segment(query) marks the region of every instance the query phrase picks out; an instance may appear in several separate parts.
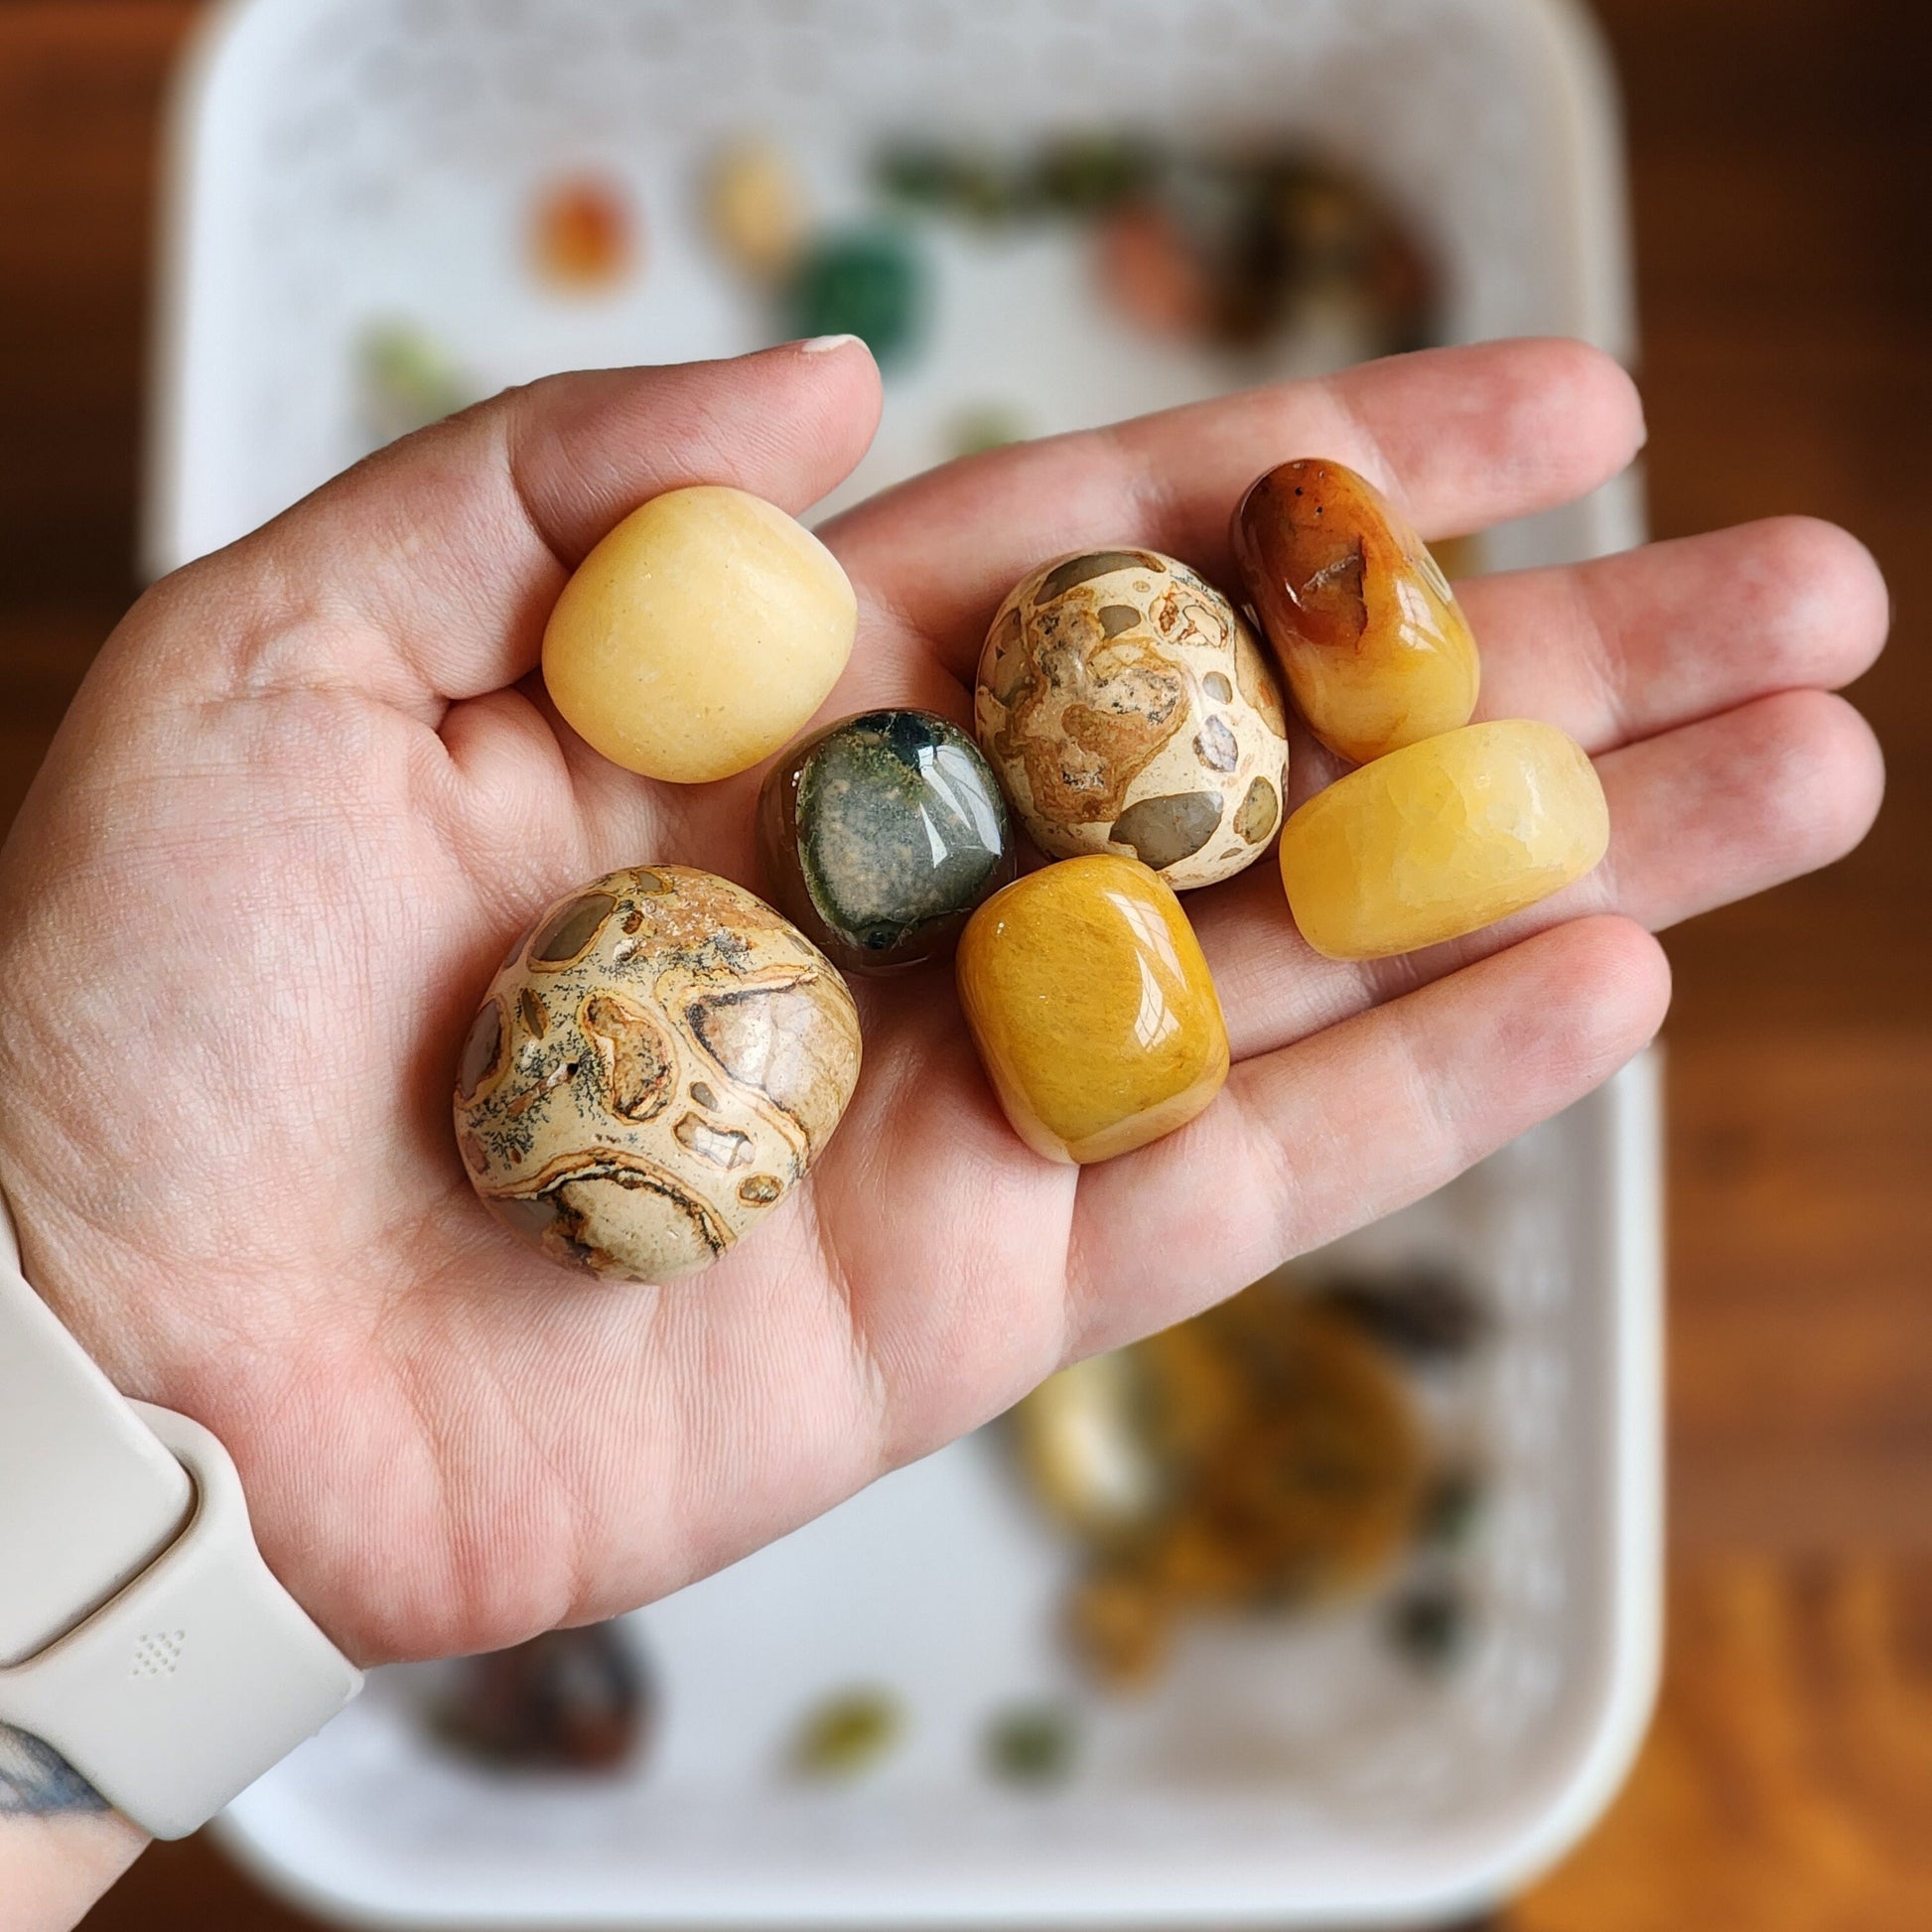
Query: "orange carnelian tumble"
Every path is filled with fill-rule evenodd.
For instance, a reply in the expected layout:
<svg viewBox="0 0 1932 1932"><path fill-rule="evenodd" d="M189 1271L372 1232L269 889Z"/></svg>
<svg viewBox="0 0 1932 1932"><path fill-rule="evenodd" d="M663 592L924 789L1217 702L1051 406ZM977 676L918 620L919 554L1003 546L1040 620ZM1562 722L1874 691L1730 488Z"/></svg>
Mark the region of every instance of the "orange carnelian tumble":
<svg viewBox="0 0 1932 1932"><path fill-rule="evenodd" d="M632 268L634 247L631 205L621 189L602 178L573 177L550 187L538 201L534 216L534 255L543 278L560 287L583 291L608 289L622 281Z"/></svg>
<svg viewBox="0 0 1932 1932"><path fill-rule="evenodd" d="M1231 541L1243 583L1302 714L1322 744L1349 760L1363 762L1468 722L1478 691L1476 643L1448 581L1412 527L1365 479L1334 461L1311 459L1281 464L1252 483L1234 514Z"/></svg>

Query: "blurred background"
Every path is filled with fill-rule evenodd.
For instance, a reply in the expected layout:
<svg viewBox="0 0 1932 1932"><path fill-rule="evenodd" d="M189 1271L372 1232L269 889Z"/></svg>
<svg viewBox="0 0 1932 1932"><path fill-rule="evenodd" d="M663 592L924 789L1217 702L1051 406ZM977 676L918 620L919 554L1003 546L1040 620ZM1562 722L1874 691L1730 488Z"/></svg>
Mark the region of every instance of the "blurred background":
<svg viewBox="0 0 1932 1932"><path fill-rule="evenodd" d="M264 111L273 65L203 103L208 169L170 273L157 247L162 112L197 0L0 0L0 815L11 816L93 650L137 593L145 567L224 540L386 437L546 365L665 356L851 327L887 363L889 423L860 485L1016 437L1389 348L1516 327L1576 328L1632 357L1646 396L1645 506L1627 491L1566 524L1506 533L1446 559L1453 570L1801 510L1849 524L1873 547L1894 589L1893 645L1856 694L1886 746L1891 791L1877 830L1850 862L1670 935L1678 993L1667 1035L1667 1642L1658 1715L1624 1791L1587 1841L1494 1921L1517 1932L1748 1924L1760 1931L1932 1924L1932 670L1926 669L1931 291L1923 191L1932 22L1909 0L1594 0L1621 96L1628 179L1595 179L1587 132L1597 108L1537 75L1594 71L1530 36L1513 67L1469 25L1536 11L1462 0L1362 7L1356 79L1320 85L1312 51L1273 131L1257 106L1232 115L1241 137L1207 146L1181 117L1056 128L1009 74L979 82L1006 114L912 114L875 44L853 51L880 106L828 131L788 101L828 86L801 24L851 7L394 0L379 33L320 31L287 113ZM1073 1652L1066 1682L987 1705L988 1776L1013 1786L1078 1780L1083 1749L1104 1760L1114 1694L1160 1676L1198 1620L1239 1610L1279 1621L1306 1669L1337 1642L1330 1600L1347 1597L1366 1709L1398 1703L1422 1725L1481 1666L1483 1606L1499 1589L1507 1448L1484 1417L1510 1359L1509 1199L1595 1142L1555 1144L1396 1234L1317 1261L1236 1314L1083 1384L1063 1384L990 1445L976 1480L1060 1552L1042 1615ZM572 1793L637 1779L646 1803L668 1625L411 1683L374 1705L399 1762L461 1799L473 1766L509 1759L558 1844ZM791 37L743 96L694 106L640 150L622 105L594 97L613 65L562 44L521 65L515 111L532 133L486 191L465 195L409 154L459 152L471 81L446 49L525 16L648 27L648 59L694 61L700 23L773 21ZM313 1923L244 1879L207 1837L155 1850L87 1922L225 1932ZM1321 1414L1354 1446L1347 1506L1287 1509L1206 1534L1283 1414ZM807 1682L773 1724L803 1775L866 1773L914 1717L859 1674ZM206 135L206 116L248 109L275 123L259 152ZM1403 98L1461 88L1487 104L1463 123ZM1103 0L1064 9L1090 39L1109 19ZM1166 1498L1160 1520L1133 1518L1142 1491Z"/></svg>

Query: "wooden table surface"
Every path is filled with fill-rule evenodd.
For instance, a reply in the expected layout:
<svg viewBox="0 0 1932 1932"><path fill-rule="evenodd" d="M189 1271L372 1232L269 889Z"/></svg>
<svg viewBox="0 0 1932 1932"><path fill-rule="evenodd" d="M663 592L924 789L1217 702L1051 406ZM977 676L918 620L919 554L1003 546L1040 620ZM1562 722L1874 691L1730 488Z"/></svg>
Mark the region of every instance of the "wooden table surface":
<svg viewBox="0 0 1932 1932"><path fill-rule="evenodd" d="M1932 1927L1932 491L1923 427L1932 421L1932 247L1911 207L1928 174L1932 10L1909 0L1599 0L1627 91L1654 528L1665 536L1788 509L1826 514L1863 533L1887 569L1900 618L1889 656L1857 692L1889 755L1889 803L1871 839L1843 866L1670 935L1678 986L1670 1048L1671 1624L1664 1696L1636 1776L1599 1831L1501 1921L1518 1932L1838 1932ZM0 0L0 821L9 816L89 654L130 599L156 113L166 70L197 9L190 0ZM300 1925L195 1842L155 1851L87 1923L101 1932L249 1932Z"/></svg>

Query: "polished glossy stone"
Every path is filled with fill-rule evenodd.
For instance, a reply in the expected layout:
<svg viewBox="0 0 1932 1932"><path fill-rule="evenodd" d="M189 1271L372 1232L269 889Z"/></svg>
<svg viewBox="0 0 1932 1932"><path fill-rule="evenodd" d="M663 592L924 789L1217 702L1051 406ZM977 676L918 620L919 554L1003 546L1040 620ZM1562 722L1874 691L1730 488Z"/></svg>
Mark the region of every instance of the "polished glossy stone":
<svg viewBox="0 0 1932 1932"><path fill-rule="evenodd" d="M830 726L789 751L768 773L759 801L759 841L765 882L775 903L842 968L863 973L884 973L947 954L974 906L1014 876L1014 855L1007 811L997 779L971 738L940 716L910 709L868 712Z"/></svg>
<svg viewBox="0 0 1932 1932"><path fill-rule="evenodd" d="M1367 959L1409 951L1472 932L1542 899L1591 871L1606 851L1610 824L1602 788L1586 753L1557 728L1537 721L1498 721L1439 735L1386 756L1343 776L1298 809L1284 828L1279 857L1287 896L1303 938L1333 959Z"/></svg>
<svg viewBox="0 0 1932 1932"><path fill-rule="evenodd" d="M695 1272L722 1256L801 1179L835 1131L857 1079L861 1040L853 999L835 968L800 932L748 891L705 872L669 865L629 869L591 883L549 906L497 973L459 1055L454 1115L460 1149L476 1191L511 1232L555 1261L610 1278L663 1283Z"/></svg>
<svg viewBox="0 0 1932 1932"><path fill-rule="evenodd" d="M661 493L627 516L598 543L568 582L548 621L541 655L546 687L563 719L606 759L648 777L687 783L720 779L761 762L804 726L830 691L849 658L858 623L856 596L839 563L813 534L773 505L745 491L720 485L698 485Z"/></svg>
<svg viewBox="0 0 1932 1932"><path fill-rule="evenodd" d="M1126 549L1082 553L1041 565L1013 589L992 621L979 667L974 729L1024 826L1041 851L1056 859L1103 852L1137 857L1177 891L1210 884L1243 870L1264 852L1279 823L1288 754L1282 698L1263 652L1225 598L1184 564L1150 550Z"/></svg>
<svg viewBox="0 0 1932 1932"><path fill-rule="evenodd" d="M1326 459L1284 462L1252 483L1234 514L1231 543L1246 591L1302 714L1321 744L1359 763L1467 723L1475 704L1480 673L1474 638L1447 578L1407 520L1361 475Z"/></svg>
<svg viewBox="0 0 1932 1932"><path fill-rule="evenodd" d="M1007 887L975 911L960 941L956 972L963 1010L989 1078L1014 1130L1048 1160L1086 1164L1129 1152L1179 1128L1210 1105L1228 1075L1229 1046L1220 1006L1205 960L1176 898L1155 874L1135 860L1099 854L1051 865Z"/></svg>

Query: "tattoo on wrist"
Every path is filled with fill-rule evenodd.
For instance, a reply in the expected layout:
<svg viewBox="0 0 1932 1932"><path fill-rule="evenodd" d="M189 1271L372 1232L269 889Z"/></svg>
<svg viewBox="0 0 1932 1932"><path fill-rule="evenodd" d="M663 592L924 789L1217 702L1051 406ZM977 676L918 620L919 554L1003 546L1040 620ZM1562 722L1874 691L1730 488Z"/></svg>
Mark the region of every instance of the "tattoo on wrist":
<svg viewBox="0 0 1932 1932"><path fill-rule="evenodd" d="M99 1793L55 1750L33 1735L0 1723L0 1818L102 1812L109 1808Z"/></svg>

